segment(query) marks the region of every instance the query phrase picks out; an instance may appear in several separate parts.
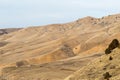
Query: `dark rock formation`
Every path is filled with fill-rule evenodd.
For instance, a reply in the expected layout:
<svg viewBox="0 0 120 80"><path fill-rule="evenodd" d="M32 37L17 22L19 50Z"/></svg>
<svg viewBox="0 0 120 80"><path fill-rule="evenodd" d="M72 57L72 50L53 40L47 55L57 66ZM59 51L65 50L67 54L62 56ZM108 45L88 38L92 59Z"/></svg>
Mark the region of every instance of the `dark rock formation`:
<svg viewBox="0 0 120 80"><path fill-rule="evenodd" d="M116 39L114 39L110 44L106 50L105 49L105 54L110 54L112 50L118 47L119 47L119 41Z"/></svg>

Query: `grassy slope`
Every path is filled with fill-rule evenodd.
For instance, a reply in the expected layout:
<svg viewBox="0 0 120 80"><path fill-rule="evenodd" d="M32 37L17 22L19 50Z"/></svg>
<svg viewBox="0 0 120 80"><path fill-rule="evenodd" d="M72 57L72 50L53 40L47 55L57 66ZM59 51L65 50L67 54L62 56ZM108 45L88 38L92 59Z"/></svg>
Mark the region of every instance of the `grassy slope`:
<svg viewBox="0 0 120 80"><path fill-rule="evenodd" d="M111 54L107 55L103 55L103 56L99 58L94 60L86 66L82 68L65 79L66 80L83 80L81 79L86 80L104 80L103 74L107 72L108 72L113 76L109 79L112 80L120 80L120 63L119 65L120 61L120 49L116 48L118 49L113 50ZM114 59L110 61L109 58L111 55L113 58Z"/></svg>

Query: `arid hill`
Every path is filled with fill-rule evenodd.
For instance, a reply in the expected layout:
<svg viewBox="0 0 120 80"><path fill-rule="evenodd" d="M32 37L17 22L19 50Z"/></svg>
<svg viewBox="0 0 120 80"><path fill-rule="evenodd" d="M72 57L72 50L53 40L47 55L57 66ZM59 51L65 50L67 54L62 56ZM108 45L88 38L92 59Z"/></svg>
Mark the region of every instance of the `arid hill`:
<svg viewBox="0 0 120 80"><path fill-rule="evenodd" d="M55 24L43 26L39 26L26 28L4 35L0 36L0 67L1 75L7 80L19 80L23 78L23 80L31 80L35 79L46 80L62 80L66 77L74 72L80 68L84 66L92 60L101 56L104 52L107 46L112 40L116 38L120 41L120 14L115 14L117 15L111 15L100 18L86 17L73 22L62 24ZM39 75L34 75L34 74L38 74Z"/></svg>
<svg viewBox="0 0 120 80"><path fill-rule="evenodd" d="M120 53L120 48L117 48L113 50L112 51L111 53L106 55L105 53L103 56L102 56L96 59L95 59L84 67L77 71L72 74L65 79L63 80L120 80L120 69L119 71L120 67L120 63L119 65L120 61L120 55L119 57Z"/></svg>

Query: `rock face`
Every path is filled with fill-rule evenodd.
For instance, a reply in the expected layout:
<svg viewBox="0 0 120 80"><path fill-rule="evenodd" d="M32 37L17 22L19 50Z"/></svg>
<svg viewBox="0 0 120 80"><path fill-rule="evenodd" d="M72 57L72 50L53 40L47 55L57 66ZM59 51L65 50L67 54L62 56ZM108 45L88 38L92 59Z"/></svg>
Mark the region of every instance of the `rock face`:
<svg viewBox="0 0 120 80"><path fill-rule="evenodd" d="M0 51L0 70L2 73L6 73L3 75L10 78L9 74L10 73L3 70L4 68L11 71L15 69L15 74L17 75L18 72L21 71L21 73L25 71L25 73L29 75L29 78L25 78L25 80L30 80L30 77L34 77L36 76L31 73L35 73L36 66L33 67L33 65L39 65L46 64L47 67L51 64L50 63L55 65L50 66L51 68L49 69L48 67L46 68L37 67L38 71L40 68L40 72L44 72L43 73L37 75L43 75L42 78L48 79L52 79L58 80L62 79L62 80L74 71L78 69L80 65L81 67L85 65L90 61L95 58L101 56L110 42L114 39L118 39L120 42L120 22L120 14L116 14L118 15L112 15L101 18L86 17L75 21L73 22L62 24L53 24L44 26L40 26L32 27L21 29L17 31L0 36L0 44L1 42ZM27 72L28 68L24 68L27 66L15 67L17 62L22 62L20 61L25 61L26 63L30 65L29 69L33 68L32 70L28 70L31 72ZM61 64L59 68L59 69L57 69L58 67L59 61L62 61L63 65ZM67 69L65 65L64 67L64 62L65 62L68 61L67 64ZM16 76L16 80L17 80L21 77ZM52 74L54 71L57 75ZM47 77L48 74L50 74L52 75L48 77ZM60 78L63 74L65 76L64 77ZM56 73L54 69L58 70ZM25 62L21 65L26 64ZM44 70L46 70L47 71L45 73ZM12 74L10 75L14 74L14 70ZM81 63L79 65L78 61L79 62ZM63 69L60 68L61 67L63 67ZM13 80L12 78L9 80ZM69 65L74 64L71 66ZM57 65L56 66L56 67L53 66ZM71 67L71 69L68 68Z"/></svg>

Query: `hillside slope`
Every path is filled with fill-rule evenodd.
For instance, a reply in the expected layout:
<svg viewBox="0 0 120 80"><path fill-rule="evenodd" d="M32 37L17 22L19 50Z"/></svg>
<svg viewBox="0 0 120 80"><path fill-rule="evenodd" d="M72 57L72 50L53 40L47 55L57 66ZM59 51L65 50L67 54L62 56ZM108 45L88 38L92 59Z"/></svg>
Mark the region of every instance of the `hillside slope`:
<svg viewBox="0 0 120 80"><path fill-rule="evenodd" d="M41 63L54 61L70 57L74 56L80 53L90 49L102 43L108 38L116 34L117 33L119 33L119 23L120 19L119 17L120 15L111 15L113 16L109 16L102 18L100 18L86 17L70 23L62 24L56 24L38 27L33 27L22 29L16 32L11 33L6 35L1 36L0 39L1 44L4 43L8 43L5 45L0 47L0 51L2 55L1 54L0 59L2 62L0 60L0 65L4 63L4 65L17 62L18 61L27 59L27 61L31 62L31 64ZM13 57L13 59L10 58Z"/></svg>
<svg viewBox="0 0 120 80"><path fill-rule="evenodd" d="M9 78L12 76L19 74L20 75L18 72L24 73L33 78L35 77L34 73L37 74L36 69L40 72L38 75L39 78L41 74L45 76L41 76L43 80L46 79L52 79L58 80L62 79L62 80L73 72L84 66L90 61L93 59L97 58L102 55L107 46L111 41L112 40L116 38L120 41L120 14L115 14L117 15L111 15L100 18L87 17L77 20L73 22L62 24L55 24L43 26L39 26L26 28L4 35L0 36L0 71L1 75L2 75ZM10 71L4 73L3 69L9 69L10 66ZM17 79L17 80L22 76L15 76L15 80ZM27 79L29 80L31 79L26 77L28 76L21 75L25 77L25 80ZM42 65L44 65L42 64L47 64L43 67L36 67ZM64 64L64 62L68 64L69 64L69 66L68 65ZM49 74L53 75L49 77L48 74ZM71 68L73 70L69 70L69 67ZM18 64L22 62L22 65ZM50 66L46 68L43 68L47 66ZM63 67L63 69L60 68ZM70 64L75 64L73 65Z"/></svg>
<svg viewBox="0 0 120 80"><path fill-rule="evenodd" d="M111 80L120 80L120 69L119 71L120 67L120 63L119 65L120 61L120 55L119 57L120 53L120 49L118 48L116 48L116 49L112 51L113 52L108 55L105 55L105 54L99 58L95 59L87 65L79 70L75 72L71 75L65 79L63 80L108 80L104 78L106 77L104 76L109 76L105 74L108 73L109 73L110 77L108 78Z"/></svg>

